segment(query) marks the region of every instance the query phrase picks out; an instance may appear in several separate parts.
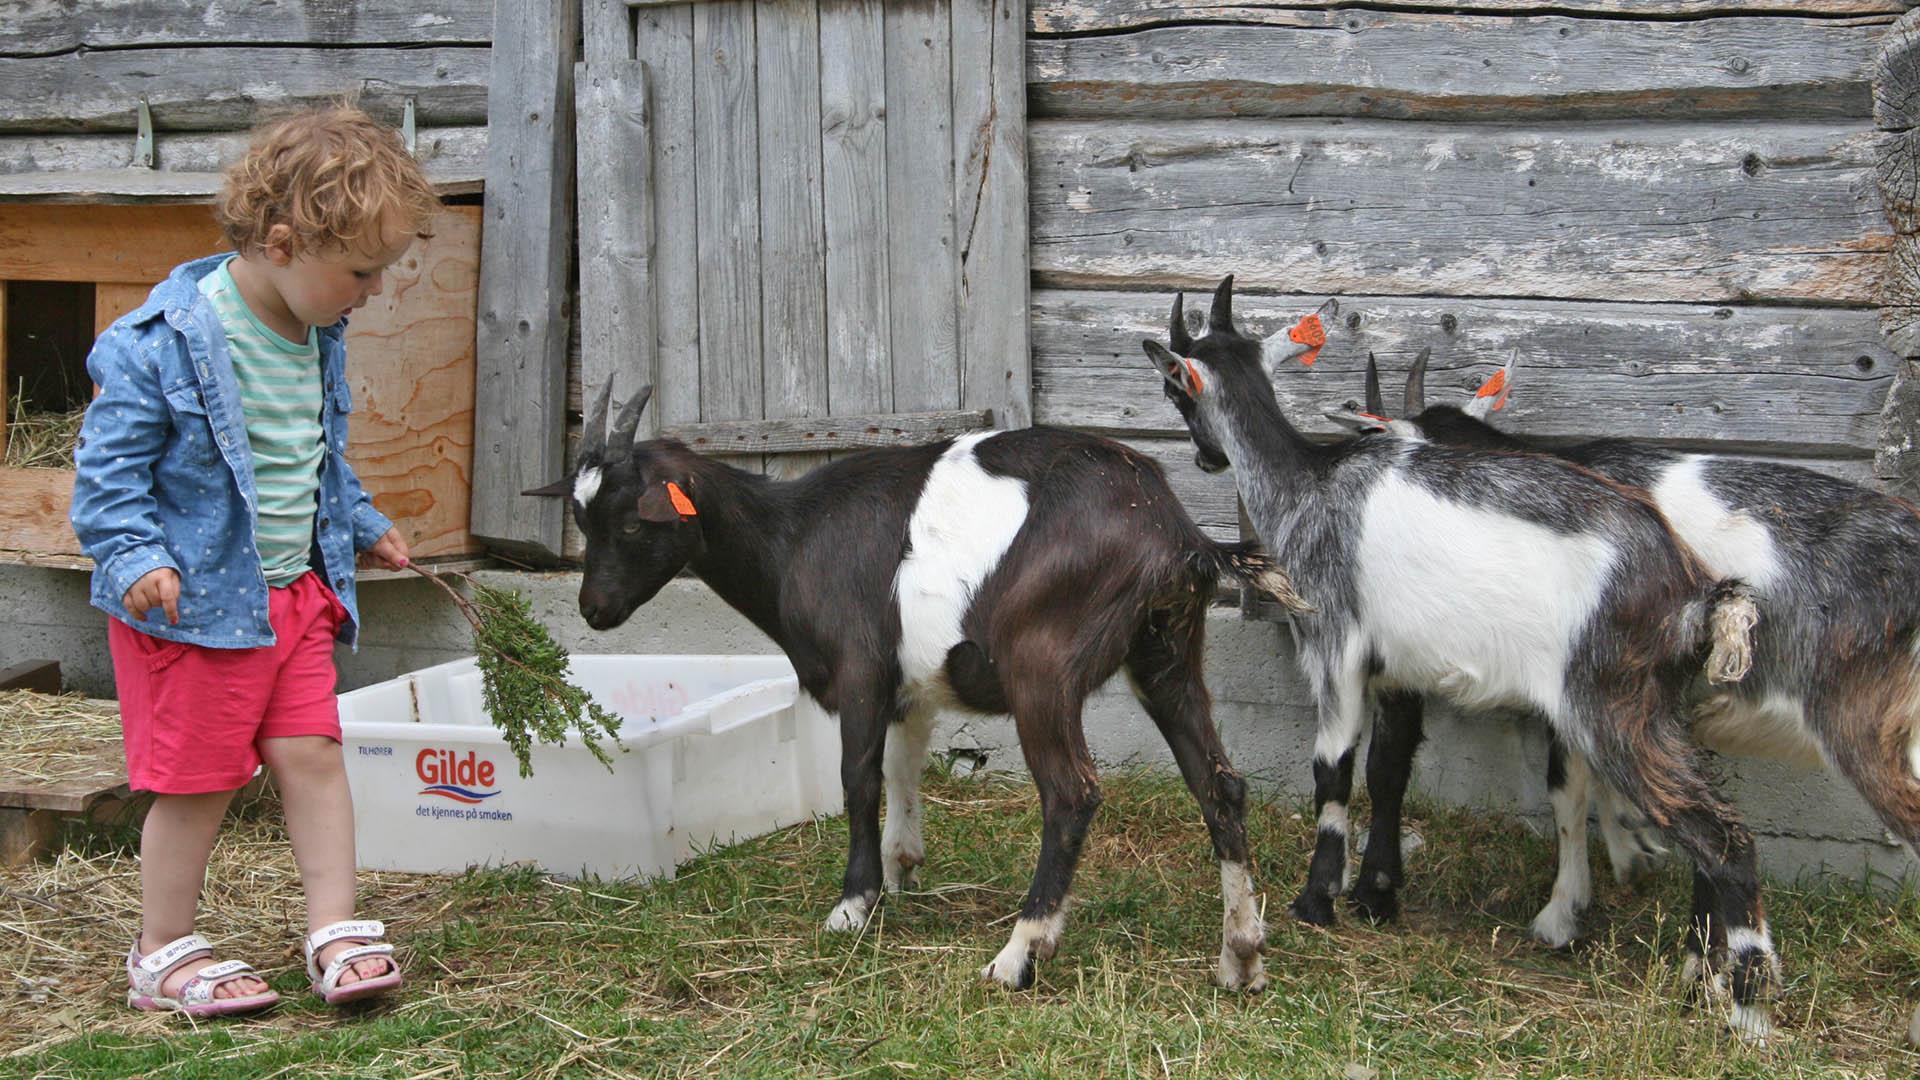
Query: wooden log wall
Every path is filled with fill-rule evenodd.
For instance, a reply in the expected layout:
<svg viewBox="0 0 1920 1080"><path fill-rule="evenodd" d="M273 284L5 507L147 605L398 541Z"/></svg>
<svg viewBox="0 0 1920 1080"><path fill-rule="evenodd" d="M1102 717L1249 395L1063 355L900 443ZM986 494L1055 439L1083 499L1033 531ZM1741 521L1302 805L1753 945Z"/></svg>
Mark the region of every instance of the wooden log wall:
<svg viewBox="0 0 1920 1080"><path fill-rule="evenodd" d="M369 112L396 126L413 102L420 158L442 191L478 191L484 174L493 0L437 0L432 5L382 3L377 0L79 0L71 2L8 3L0 17L0 198L85 201L195 198L213 194L219 167L239 153L249 127L285 112L354 95ZM154 169L132 168L141 99L145 98L154 132Z"/></svg>
<svg viewBox="0 0 1920 1080"><path fill-rule="evenodd" d="M1141 355L1140 338L1163 335L1174 290L1204 291L1235 273L1244 329L1268 332L1335 295L1342 309L1320 361L1277 382L1283 406L1308 431L1332 434L1320 410L1359 396L1367 352L1373 351L1393 386L1422 346L1434 349L1428 400L1462 397L1513 355L1520 375L1504 421L1511 429L1568 440L1621 434L1725 452L1789 459L1858 479L1872 479L1891 387L1910 348L1882 332L1881 311L1892 255L1909 242L1889 221L1884 178L1920 155L1901 155L1913 100L1883 73L1915 71L1893 53L1898 0L1575 0L1543 10L1528 2L1245 5L1129 0L1034 0L1028 44L1034 419L1120 435L1166 461L1184 500L1210 530L1229 535L1237 528L1231 480L1195 471L1181 423Z"/></svg>

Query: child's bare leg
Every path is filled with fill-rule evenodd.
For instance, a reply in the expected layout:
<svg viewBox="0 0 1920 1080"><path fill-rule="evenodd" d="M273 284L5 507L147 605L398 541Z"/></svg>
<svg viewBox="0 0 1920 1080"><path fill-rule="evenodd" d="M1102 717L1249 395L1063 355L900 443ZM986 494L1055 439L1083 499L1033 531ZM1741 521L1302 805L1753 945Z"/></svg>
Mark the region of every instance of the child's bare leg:
<svg viewBox="0 0 1920 1080"><path fill-rule="evenodd" d="M309 932L355 916L356 898L354 823L351 798L340 745L326 736L307 735L260 739L259 750L272 772L281 796L287 828L306 897ZM357 961L339 979L340 986L385 974L391 967L384 957L369 957ZM341 950L365 943L345 938L318 950L322 966Z"/></svg>
<svg viewBox="0 0 1920 1080"><path fill-rule="evenodd" d="M141 839L142 930L137 948L143 956L193 931L198 902L216 835L234 791L199 794L158 794L146 815ZM184 963L168 974L161 987L162 996L175 997L185 981L217 961L209 956L202 964ZM214 996L224 998L264 993L269 986L257 978L243 976L218 985Z"/></svg>

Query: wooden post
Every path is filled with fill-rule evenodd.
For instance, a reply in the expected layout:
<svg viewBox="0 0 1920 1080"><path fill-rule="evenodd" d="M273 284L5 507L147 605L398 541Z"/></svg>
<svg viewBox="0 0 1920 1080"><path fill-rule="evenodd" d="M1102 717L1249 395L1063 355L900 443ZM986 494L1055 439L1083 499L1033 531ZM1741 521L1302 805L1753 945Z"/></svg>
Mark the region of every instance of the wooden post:
<svg viewBox="0 0 1920 1080"><path fill-rule="evenodd" d="M1875 476L1892 493L1910 498L1920 493L1920 450L1913 441L1920 432L1920 353L1920 13L1920 9L1905 13L1885 35L1885 43L1874 65L1873 106L1875 124L1885 131L1874 173L1888 219L1897 233L1879 296L1881 323L1890 348L1902 358L1881 414L1880 440L1874 463Z"/></svg>
<svg viewBox="0 0 1920 1080"><path fill-rule="evenodd" d="M489 140L480 288L471 533L485 542L523 559L556 560L562 551L562 501L525 497L519 492L557 479L564 473L565 383L570 316L567 292L573 245L574 112L573 71L580 30L579 0L542 4L496 0L488 108Z"/></svg>

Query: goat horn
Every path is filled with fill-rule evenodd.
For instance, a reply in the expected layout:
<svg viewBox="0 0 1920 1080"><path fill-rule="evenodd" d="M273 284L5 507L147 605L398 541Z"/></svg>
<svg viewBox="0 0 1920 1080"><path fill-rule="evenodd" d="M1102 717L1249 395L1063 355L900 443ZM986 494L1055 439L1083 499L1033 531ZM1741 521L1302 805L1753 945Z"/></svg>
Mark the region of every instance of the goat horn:
<svg viewBox="0 0 1920 1080"><path fill-rule="evenodd" d="M1382 394L1378 369L1374 354L1369 350L1365 384L1365 409L1376 416L1386 416L1386 411Z"/></svg>
<svg viewBox="0 0 1920 1080"><path fill-rule="evenodd" d="M653 392L653 386L649 384L642 388L623 408L616 423L609 436L608 449L614 457L623 458L631 452L641 415Z"/></svg>
<svg viewBox="0 0 1920 1080"><path fill-rule="evenodd" d="M1424 347L1417 356L1409 373L1405 391L1404 408L1404 416L1410 419L1417 416L1425 410L1424 395L1424 378L1431 351L1430 347Z"/></svg>
<svg viewBox="0 0 1920 1080"><path fill-rule="evenodd" d="M610 378L599 394L584 423L582 442L579 448L577 460L603 457L606 447L606 422L612 388L612 381Z"/></svg>
<svg viewBox="0 0 1920 1080"><path fill-rule="evenodd" d="M1184 301L1184 291L1176 292L1176 298L1173 304L1169 330L1169 344L1174 352L1182 356L1190 354L1192 341L1185 324Z"/></svg>
<svg viewBox="0 0 1920 1080"><path fill-rule="evenodd" d="M1230 274L1224 278L1215 291L1209 321L1208 333L1234 333L1231 310L1234 277Z"/></svg>

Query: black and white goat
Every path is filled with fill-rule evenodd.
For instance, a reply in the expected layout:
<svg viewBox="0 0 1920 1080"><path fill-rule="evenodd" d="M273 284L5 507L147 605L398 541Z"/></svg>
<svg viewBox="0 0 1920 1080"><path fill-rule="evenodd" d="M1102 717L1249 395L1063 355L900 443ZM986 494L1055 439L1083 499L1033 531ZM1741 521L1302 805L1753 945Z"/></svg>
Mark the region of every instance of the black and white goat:
<svg viewBox="0 0 1920 1080"><path fill-rule="evenodd" d="M1122 665L1200 805L1220 864L1224 933L1217 978L1224 987L1262 989L1264 930L1248 863L1243 782L1220 745L1201 673L1205 612L1222 571L1288 599L1283 577L1251 549L1211 541L1187 516L1155 462L1109 439L1049 428L979 433L926 446L856 452L785 483L740 471L665 440L634 441L650 386L627 403L610 435L604 433L609 390L598 397L570 479L528 494L567 495L586 544L579 609L595 630L618 626L685 567L782 646L805 692L838 718L850 839L843 895L825 923L836 932L863 928L881 895L911 882L924 858L919 787L937 709L1011 713L1042 804L1043 833L1037 869L1008 943L981 974L1011 988L1026 988L1059 943L1072 876L1101 793L1082 729L1083 700ZM878 820L883 777L887 801L884 837Z"/></svg>
<svg viewBox="0 0 1920 1080"><path fill-rule="evenodd" d="M1913 850L1920 850L1920 515L1903 501L1812 470L1783 464L1688 453L1620 440L1539 449L1648 492L1679 534L1715 573L1748 582L1759 607L1750 674L1736 685L1703 688L1693 721L1697 741L1713 749L1835 769L1852 784L1888 828ZM1485 420L1513 385L1512 361L1464 407L1425 403L1424 350L1408 379L1405 417L1387 421L1375 371L1369 375L1368 415L1349 410L1328 414L1360 429L1389 425L1400 437L1495 450L1532 450L1533 444L1496 429ZM1586 843L1588 767L1578 750L1552 745L1548 776L1561 850L1553 900L1534 923L1536 937L1562 946L1575 934L1577 907L1590 897ZM1689 937L1690 967L1699 963L1701 922L1712 906L1712 879L1695 872L1695 926ZM1601 779L1601 826L1630 834L1636 825L1610 808L1618 798ZM1382 726L1402 729L1384 744L1397 759L1409 741L1405 711L1383 712ZM1382 782L1404 787L1409 760L1381 763ZM1908 1040L1920 1045L1920 1010L1910 1020ZM1418 731L1417 701L1410 730Z"/></svg>
<svg viewBox="0 0 1920 1080"><path fill-rule="evenodd" d="M1192 339L1176 300L1169 349L1144 343L1197 447L1203 468L1232 468L1252 525L1312 610L1292 617L1299 658L1320 708L1314 767L1319 832L1308 883L1292 910L1308 922L1329 923L1346 874L1352 762L1371 689L1437 693L1465 707L1523 707L1543 713L1559 735L1674 838L1715 884L1715 925L1727 927L1736 1025L1762 1031L1776 966L1763 914L1751 835L1698 769L1688 734L1685 692L1707 654L1713 580L1673 536L1651 501L1578 468L1544 456L1477 452L1393 438L1367 438L1320 446L1306 439L1281 415L1267 368L1296 356L1315 335L1282 331L1263 342L1233 327L1231 277L1216 290L1204 335Z"/></svg>

